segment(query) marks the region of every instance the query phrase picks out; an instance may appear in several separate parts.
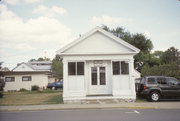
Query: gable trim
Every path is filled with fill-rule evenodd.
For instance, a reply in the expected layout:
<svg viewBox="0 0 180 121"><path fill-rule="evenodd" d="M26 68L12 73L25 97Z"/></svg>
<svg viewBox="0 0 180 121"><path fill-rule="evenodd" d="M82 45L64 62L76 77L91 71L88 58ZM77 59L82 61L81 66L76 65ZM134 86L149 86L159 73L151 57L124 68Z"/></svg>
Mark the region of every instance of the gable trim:
<svg viewBox="0 0 180 121"><path fill-rule="evenodd" d="M108 32L97 26L98 27L96 27L83 35L79 38L73 41L57 51L56 53L60 55L63 55L63 51L64 52L80 42L90 36L94 33L99 31L99 32L112 39L118 43L124 45L124 46L129 48L130 49L134 51L133 53L139 53L140 50L132 45L121 39ZM69 54L70 56L70 53Z"/></svg>
<svg viewBox="0 0 180 121"><path fill-rule="evenodd" d="M25 65L33 70L35 69L29 65L28 64L23 62L24 63L21 63L11 70L13 71L20 66L20 65L25 64Z"/></svg>

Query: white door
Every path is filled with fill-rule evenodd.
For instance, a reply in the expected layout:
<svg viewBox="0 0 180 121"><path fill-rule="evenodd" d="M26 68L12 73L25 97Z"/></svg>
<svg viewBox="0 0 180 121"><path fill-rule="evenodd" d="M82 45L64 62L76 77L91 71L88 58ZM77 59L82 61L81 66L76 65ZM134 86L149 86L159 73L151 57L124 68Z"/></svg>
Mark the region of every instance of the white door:
<svg viewBox="0 0 180 121"><path fill-rule="evenodd" d="M89 94L92 95L98 95L111 94L110 81L108 76L110 75L106 73L108 72L107 70L107 66L92 66L94 67L90 67L90 77L89 90Z"/></svg>

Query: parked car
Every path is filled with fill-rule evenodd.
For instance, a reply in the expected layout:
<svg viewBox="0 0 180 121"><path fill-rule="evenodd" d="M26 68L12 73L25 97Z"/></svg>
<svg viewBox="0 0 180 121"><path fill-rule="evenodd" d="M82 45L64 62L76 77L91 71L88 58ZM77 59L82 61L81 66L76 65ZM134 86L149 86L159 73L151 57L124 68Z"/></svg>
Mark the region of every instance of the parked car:
<svg viewBox="0 0 180 121"><path fill-rule="evenodd" d="M48 83L47 88L51 89L55 89L55 90L59 88L63 88L63 80L55 82L51 83Z"/></svg>
<svg viewBox="0 0 180 121"><path fill-rule="evenodd" d="M140 81L140 83L134 85L136 85L136 91L137 95L145 96L148 100L155 102L160 100L163 97L180 97L180 81L179 81L175 78L174 77L158 76L145 76L147 77L143 77Z"/></svg>

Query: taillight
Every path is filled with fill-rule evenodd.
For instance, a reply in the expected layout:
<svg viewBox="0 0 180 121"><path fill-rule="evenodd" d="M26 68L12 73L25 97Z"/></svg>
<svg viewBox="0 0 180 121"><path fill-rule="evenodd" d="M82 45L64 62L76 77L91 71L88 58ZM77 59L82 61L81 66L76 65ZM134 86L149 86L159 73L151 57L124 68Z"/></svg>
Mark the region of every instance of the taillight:
<svg viewBox="0 0 180 121"><path fill-rule="evenodd" d="M148 88L145 84L144 87L143 85L144 89L148 89Z"/></svg>

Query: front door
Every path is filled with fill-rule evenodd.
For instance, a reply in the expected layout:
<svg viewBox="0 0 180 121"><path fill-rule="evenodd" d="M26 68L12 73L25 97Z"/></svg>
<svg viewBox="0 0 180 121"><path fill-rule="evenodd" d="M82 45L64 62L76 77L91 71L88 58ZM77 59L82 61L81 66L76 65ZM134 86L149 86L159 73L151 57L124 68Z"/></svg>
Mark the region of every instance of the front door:
<svg viewBox="0 0 180 121"><path fill-rule="evenodd" d="M110 88L109 79L107 72L107 67L105 66L92 66L94 67L90 67L90 73L92 74L90 74L89 93L91 95L101 95L110 94L111 92Z"/></svg>

